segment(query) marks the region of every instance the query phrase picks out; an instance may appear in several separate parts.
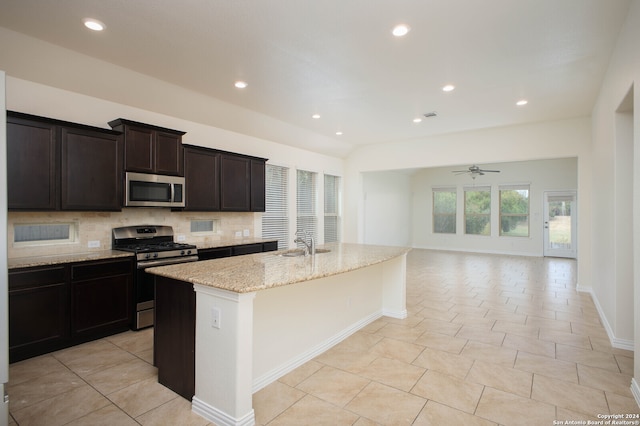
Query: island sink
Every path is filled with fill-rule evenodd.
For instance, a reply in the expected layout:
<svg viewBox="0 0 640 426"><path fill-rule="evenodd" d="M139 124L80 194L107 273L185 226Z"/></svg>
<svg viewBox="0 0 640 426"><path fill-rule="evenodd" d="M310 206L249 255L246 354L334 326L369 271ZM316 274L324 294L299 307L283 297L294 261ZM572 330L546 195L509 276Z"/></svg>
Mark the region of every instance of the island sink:
<svg viewBox="0 0 640 426"><path fill-rule="evenodd" d="M277 254L280 256L290 257L294 257L305 256L305 251L302 249L296 249L294 250L293 250ZM330 252L332 250L328 249L316 249L315 253L317 254L326 253Z"/></svg>

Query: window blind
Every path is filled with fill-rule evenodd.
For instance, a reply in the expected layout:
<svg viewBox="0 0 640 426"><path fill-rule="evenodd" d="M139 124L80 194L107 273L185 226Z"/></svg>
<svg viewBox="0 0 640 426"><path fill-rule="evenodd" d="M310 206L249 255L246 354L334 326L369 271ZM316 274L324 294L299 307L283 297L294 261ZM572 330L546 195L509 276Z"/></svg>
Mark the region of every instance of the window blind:
<svg viewBox="0 0 640 426"><path fill-rule="evenodd" d="M303 170L297 170L297 216L296 231L305 231L317 241L317 224L318 220L317 215L317 173Z"/></svg>
<svg viewBox="0 0 640 426"><path fill-rule="evenodd" d="M274 238L278 240L278 249L287 249L289 245L288 191L289 169L285 167L267 164L265 172L266 181L265 190L266 209L262 217L262 234L263 238Z"/></svg>
<svg viewBox="0 0 640 426"><path fill-rule="evenodd" d="M340 229L341 216L340 215L340 177L326 174L324 176L324 210L324 243L340 241L341 237L339 233Z"/></svg>

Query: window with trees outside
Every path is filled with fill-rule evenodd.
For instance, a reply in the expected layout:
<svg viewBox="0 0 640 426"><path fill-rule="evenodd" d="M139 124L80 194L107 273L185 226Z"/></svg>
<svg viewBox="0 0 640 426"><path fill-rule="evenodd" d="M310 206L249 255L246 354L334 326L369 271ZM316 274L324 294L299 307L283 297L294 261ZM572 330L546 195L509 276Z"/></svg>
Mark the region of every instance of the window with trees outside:
<svg viewBox="0 0 640 426"><path fill-rule="evenodd" d="M289 244L289 224L288 207L289 169L285 167L267 164L265 174L266 181L265 190L266 209L262 217L262 238L276 238L278 242L278 249L287 249Z"/></svg>
<svg viewBox="0 0 640 426"><path fill-rule="evenodd" d="M433 233L445 233L456 234L457 191L455 187L444 187L442 188L433 188Z"/></svg>
<svg viewBox="0 0 640 426"><path fill-rule="evenodd" d="M324 242L327 243L340 241L340 185L340 177L326 174L324 176Z"/></svg>
<svg viewBox="0 0 640 426"><path fill-rule="evenodd" d="M529 237L529 185L509 185L509 186L499 186L500 202L500 236Z"/></svg>
<svg viewBox="0 0 640 426"><path fill-rule="evenodd" d="M475 186L473 187L465 187L464 190L465 234L487 236L491 235L491 186Z"/></svg>

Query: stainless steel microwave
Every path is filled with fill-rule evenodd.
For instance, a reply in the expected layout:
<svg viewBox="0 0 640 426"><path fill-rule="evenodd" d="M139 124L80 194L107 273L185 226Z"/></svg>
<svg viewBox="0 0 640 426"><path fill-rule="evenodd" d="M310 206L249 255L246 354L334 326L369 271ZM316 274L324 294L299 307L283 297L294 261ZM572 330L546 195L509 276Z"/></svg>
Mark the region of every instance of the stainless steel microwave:
<svg viewBox="0 0 640 426"><path fill-rule="evenodd" d="M127 172L125 176L126 185L125 190L125 207L185 207L185 178L177 176L161 175Z"/></svg>

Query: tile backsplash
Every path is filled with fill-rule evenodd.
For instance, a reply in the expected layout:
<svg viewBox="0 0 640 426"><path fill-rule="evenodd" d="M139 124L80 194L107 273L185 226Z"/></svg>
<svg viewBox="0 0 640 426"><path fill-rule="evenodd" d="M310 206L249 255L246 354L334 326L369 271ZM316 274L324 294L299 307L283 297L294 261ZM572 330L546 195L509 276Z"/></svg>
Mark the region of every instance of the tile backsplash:
<svg viewBox="0 0 640 426"><path fill-rule="evenodd" d="M226 212L173 212L169 209L159 208L126 208L119 212L18 212L12 211L8 212L8 258L88 252L111 249L112 229L116 227L138 225L168 225L173 227L175 239L195 244L252 237L258 239L261 235L261 221L262 213ZM57 223L76 223L76 238L74 242L35 244L15 243L14 225L51 224ZM213 232L192 232L191 221L213 221Z"/></svg>

